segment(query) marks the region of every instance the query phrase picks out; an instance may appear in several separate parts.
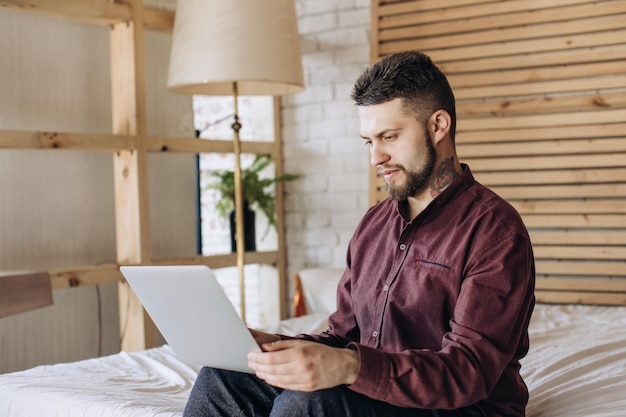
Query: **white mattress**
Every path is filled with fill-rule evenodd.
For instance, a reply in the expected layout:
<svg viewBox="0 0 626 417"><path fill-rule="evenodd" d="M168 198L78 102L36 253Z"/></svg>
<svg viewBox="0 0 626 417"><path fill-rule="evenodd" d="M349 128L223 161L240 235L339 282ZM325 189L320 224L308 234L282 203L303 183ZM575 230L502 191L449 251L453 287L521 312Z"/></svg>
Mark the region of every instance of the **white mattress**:
<svg viewBox="0 0 626 417"><path fill-rule="evenodd" d="M626 307L617 307L537 305L531 325L531 353L523 361L522 373L531 391L531 397L527 410L528 417L626 417ZM0 375L0 416L5 417L83 417L172 417L181 415L197 371L179 361L167 345L157 348L135 353L121 353L110 356L71 363L37 367L25 371ZM312 316L288 320L270 330L289 334L318 331L325 326L324 317Z"/></svg>
<svg viewBox="0 0 626 417"><path fill-rule="evenodd" d="M626 417L626 307L609 307L570 305L555 306L537 305L530 326L530 337L531 351L522 363L522 374L530 390L530 399L526 415L534 417Z"/></svg>

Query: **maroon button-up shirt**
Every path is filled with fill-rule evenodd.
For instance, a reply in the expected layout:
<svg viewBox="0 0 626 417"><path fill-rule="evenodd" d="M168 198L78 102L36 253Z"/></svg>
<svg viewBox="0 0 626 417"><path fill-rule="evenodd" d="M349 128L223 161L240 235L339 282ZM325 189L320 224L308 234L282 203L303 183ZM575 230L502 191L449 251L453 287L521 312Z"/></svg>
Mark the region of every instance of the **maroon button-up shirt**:
<svg viewBox="0 0 626 417"><path fill-rule="evenodd" d="M388 199L371 208L362 219L349 244L346 269L338 286L337 311L329 317L329 330L321 334L303 337L338 347L348 347L358 350L361 362L359 377L349 388L372 398L407 408L454 409L477 404L486 416L524 416L529 392L519 373L520 359L526 355L529 345L528 326L534 303L534 259L528 233L518 213L505 201L476 181L466 165L463 173L421 213L412 221L406 219L406 202L396 202Z"/></svg>

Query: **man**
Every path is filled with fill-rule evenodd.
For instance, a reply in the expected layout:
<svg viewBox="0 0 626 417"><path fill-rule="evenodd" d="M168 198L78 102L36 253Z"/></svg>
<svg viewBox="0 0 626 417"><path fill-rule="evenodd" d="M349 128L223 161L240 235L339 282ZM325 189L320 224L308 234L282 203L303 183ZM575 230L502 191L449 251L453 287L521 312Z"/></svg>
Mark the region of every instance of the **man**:
<svg viewBox="0 0 626 417"><path fill-rule="evenodd" d="M534 261L529 236L517 212L498 196L475 181L468 166L460 164L455 149L455 102L447 79L426 55L412 51L388 56L365 71L356 82L351 98L357 103L361 124L361 136L370 150L371 162L387 182L390 198L369 209L355 231L348 248L346 268L338 286L337 311L329 317L329 330L317 335L302 335L292 338L252 331L264 352L249 354L249 364L256 375L202 368L186 408L186 416L400 416L524 416L529 393L519 373L521 359L528 352L528 326L534 303Z"/></svg>

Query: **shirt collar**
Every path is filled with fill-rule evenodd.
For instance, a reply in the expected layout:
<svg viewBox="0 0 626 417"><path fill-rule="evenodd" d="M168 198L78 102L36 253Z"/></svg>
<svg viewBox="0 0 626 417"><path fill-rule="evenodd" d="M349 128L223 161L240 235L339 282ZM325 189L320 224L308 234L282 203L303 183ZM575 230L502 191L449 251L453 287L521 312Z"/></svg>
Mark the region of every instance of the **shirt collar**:
<svg viewBox="0 0 626 417"><path fill-rule="evenodd" d="M439 208L451 203L469 188L472 184L476 183L469 166L467 164L461 163L462 172L447 188L432 201L427 206L414 220L422 217L430 213L438 210ZM403 213L406 213L408 204L406 200L403 200L396 203L396 212L404 219Z"/></svg>

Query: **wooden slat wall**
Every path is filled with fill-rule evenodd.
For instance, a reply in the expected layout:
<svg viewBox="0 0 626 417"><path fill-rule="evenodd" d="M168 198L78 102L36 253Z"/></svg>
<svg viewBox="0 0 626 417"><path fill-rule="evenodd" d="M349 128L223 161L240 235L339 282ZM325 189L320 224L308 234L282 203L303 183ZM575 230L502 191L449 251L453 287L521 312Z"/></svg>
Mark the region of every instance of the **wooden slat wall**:
<svg viewBox="0 0 626 417"><path fill-rule="evenodd" d="M626 0L593 1L585 0L454 0L372 1L372 61L394 52L416 49L427 53L448 76L456 95L458 117L457 148L460 159L470 165L477 179L511 202L522 215L530 231L535 250L538 282L537 295L539 301L626 304ZM384 182L372 174L370 203L385 199Z"/></svg>

